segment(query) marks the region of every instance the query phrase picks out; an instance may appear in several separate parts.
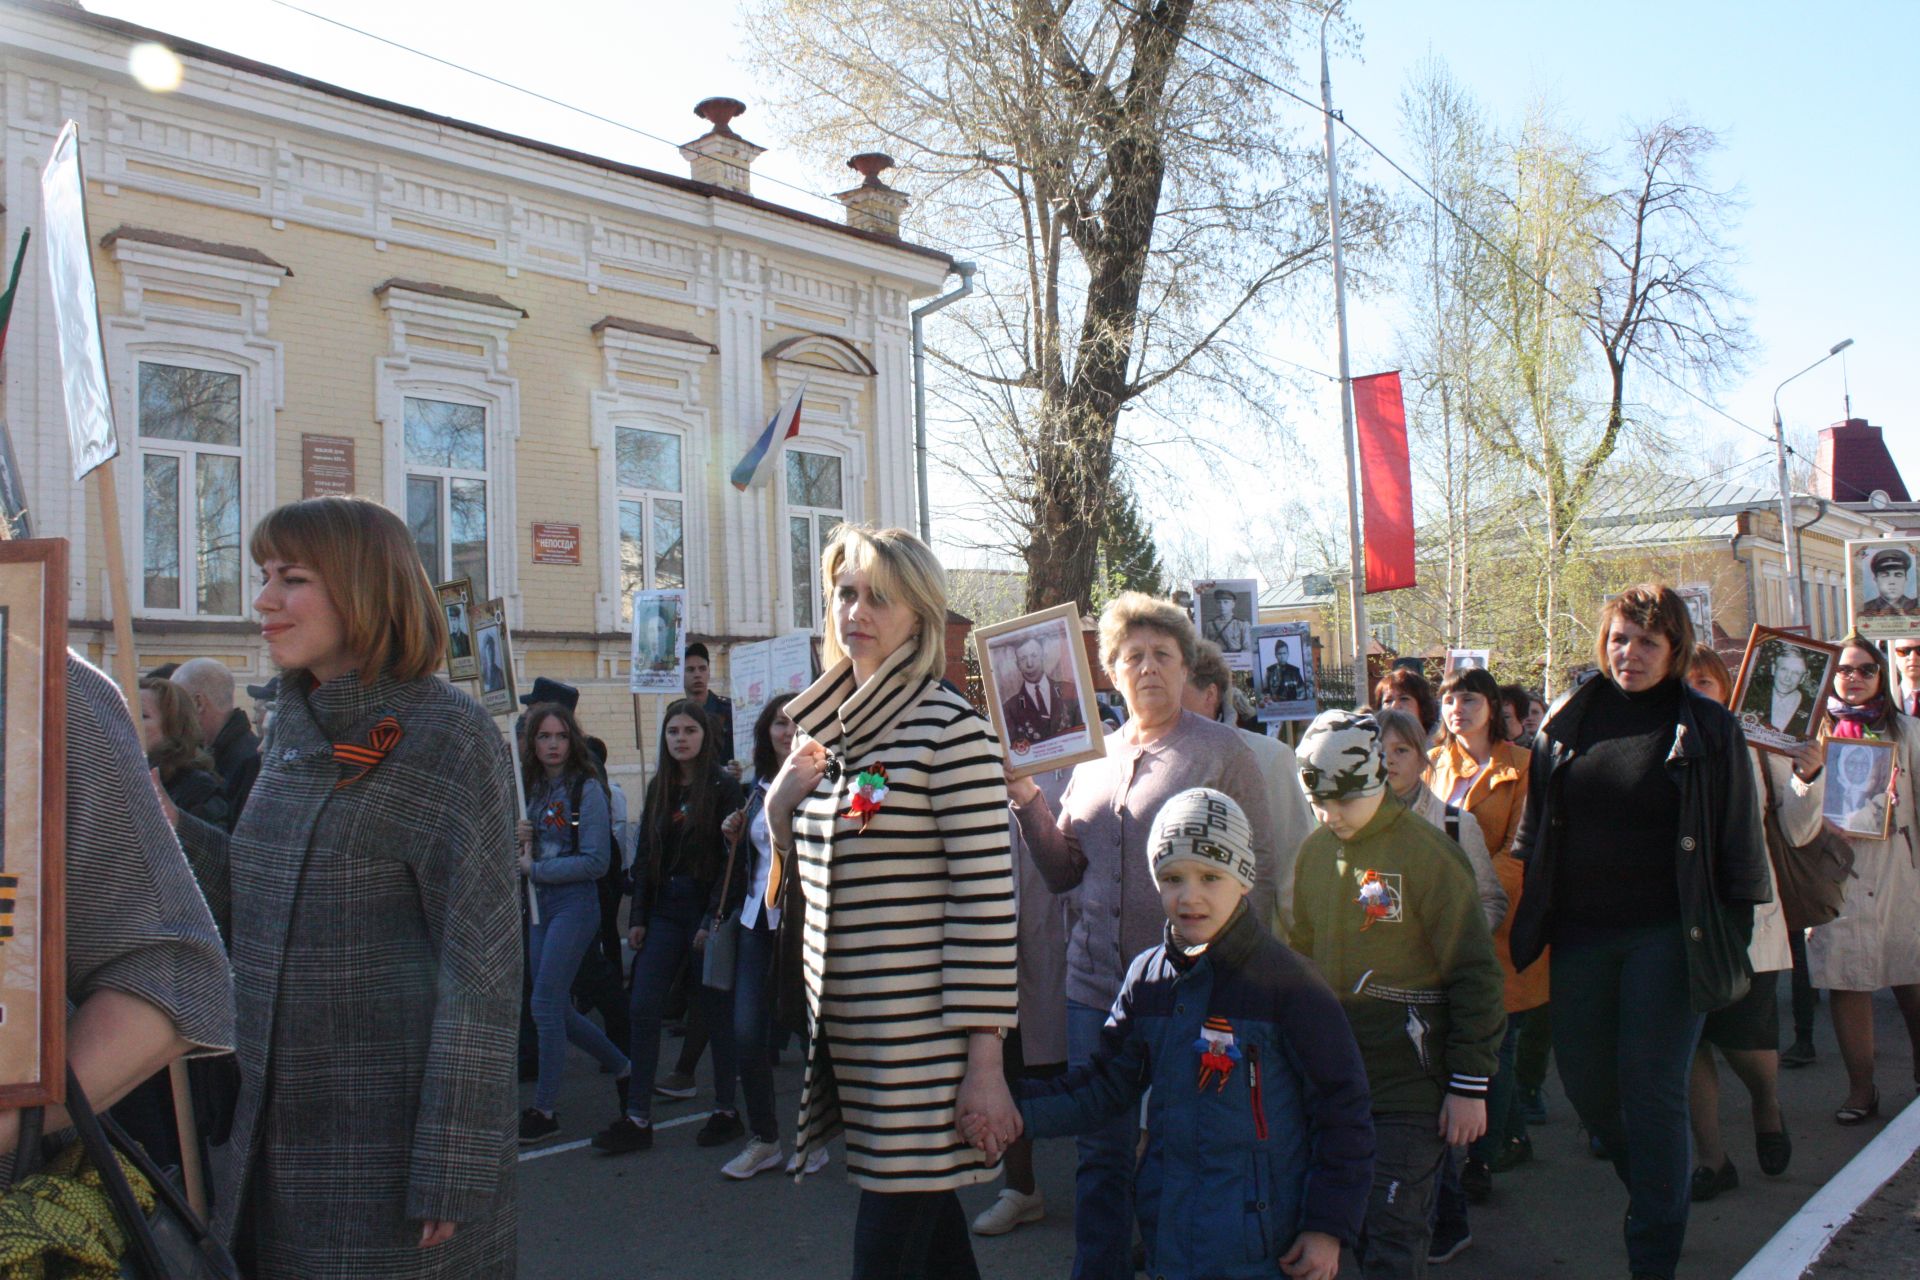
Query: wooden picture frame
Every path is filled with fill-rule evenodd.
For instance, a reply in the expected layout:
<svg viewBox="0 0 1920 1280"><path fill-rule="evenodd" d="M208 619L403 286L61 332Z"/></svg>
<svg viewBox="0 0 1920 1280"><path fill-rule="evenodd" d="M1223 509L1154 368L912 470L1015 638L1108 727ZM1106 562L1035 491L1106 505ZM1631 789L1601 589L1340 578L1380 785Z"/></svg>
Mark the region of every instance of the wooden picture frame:
<svg viewBox="0 0 1920 1280"><path fill-rule="evenodd" d="M448 646L446 656L446 667L449 679L455 682L477 681L479 673L472 621L473 590L470 578L463 577L436 586L435 590L448 627Z"/></svg>
<svg viewBox="0 0 1920 1280"><path fill-rule="evenodd" d="M67 543L61 539L0 541L0 755L0 1057L0 1107L15 1108L64 1102L66 1029L64 869L66 782Z"/></svg>
<svg viewBox="0 0 1920 1280"><path fill-rule="evenodd" d="M1853 837L1880 840L1888 839L1892 824L1892 790L1897 769L1895 742L1860 738L1828 738L1825 745L1824 766L1827 780L1822 801L1822 817L1838 832Z"/></svg>
<svg viewBox="0 0 1920 1280"><path fill-rule="evenodd" d="M490 714L496 717L515 713L518 709L516 685L512 655L512 642L503 598L497 598L487 601L473 601L469 608L474 638L474 649L477 666L476 677L481 705Z"/></svg>
<svg viewBox="0 0 1920 1280"><path fill-rule="evenodd" d="M1750 634L1729 703L1751 746L1785 756L1815 738L1831 688L1841 648L1789 629L1755 626ZM1794 697L1780 698L1776 686L1781 677L1780 664L1798 654L1801 681Z"/></svg>
<svg viewBox="0 0 1920 1280"><path fill-rule="evenodd" d="M1004 749L1011 776L1016 778L1105 757L1105 741L1077 605L1069 602L973 631L983 694L994 729Z"/></svg>

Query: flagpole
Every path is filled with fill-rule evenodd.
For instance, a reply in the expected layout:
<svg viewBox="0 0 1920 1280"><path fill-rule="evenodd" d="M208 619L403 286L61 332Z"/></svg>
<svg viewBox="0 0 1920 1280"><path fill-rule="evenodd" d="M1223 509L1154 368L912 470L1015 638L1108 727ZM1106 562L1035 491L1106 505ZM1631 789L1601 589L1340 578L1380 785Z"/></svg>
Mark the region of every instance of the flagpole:
<svg viewBox="0 0 1920 1280"><path fill-rule="evenodd" d="M1355 709L1369 702L1364 557L1360 523L1360 501L1345 294L1336 149L1327 42L1327 25L1336 8L1325 11L1321 28L1321 81L1328 194L1328 213L1333 270L1338 357L1339 390L1347 485L1350 562L1351 630L1354 644L1353 665Z"/></svg>

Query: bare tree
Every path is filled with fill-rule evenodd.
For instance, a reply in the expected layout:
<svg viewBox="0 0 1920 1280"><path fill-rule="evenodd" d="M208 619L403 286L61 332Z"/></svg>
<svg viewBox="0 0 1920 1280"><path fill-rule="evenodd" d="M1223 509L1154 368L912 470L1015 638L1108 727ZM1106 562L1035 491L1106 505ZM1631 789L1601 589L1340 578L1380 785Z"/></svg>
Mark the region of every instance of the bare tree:
<svg viewBox="0 0 1920 1280"><path fill-rule="evenodd" d="M960 422L959 450L978 499L969 512L991 522L1001 546L1026 562L1028 606L1089 600L1117 457L1130 446L1120 410L1143 400L1160 410L1127 423L1136 433L1188 447L1218 435L1190 425L1210 410L1272 427L1279 401L1259 350L1257 318L1325 257L1326 239L1311 118L1244 70L1275 81L1290 78L1296 4L1270 0L759 0L756 26L764 69L784 93L783 116L800 145L840 155L884 138L916 191L916 225L983 260L983 297L954 311L935 356L946 375L937 391L947 417ZM1351 217L1358 248L1384 233L1377 203L1356 184ZM1230 51L1236 67L1207 50Z"/></svg>

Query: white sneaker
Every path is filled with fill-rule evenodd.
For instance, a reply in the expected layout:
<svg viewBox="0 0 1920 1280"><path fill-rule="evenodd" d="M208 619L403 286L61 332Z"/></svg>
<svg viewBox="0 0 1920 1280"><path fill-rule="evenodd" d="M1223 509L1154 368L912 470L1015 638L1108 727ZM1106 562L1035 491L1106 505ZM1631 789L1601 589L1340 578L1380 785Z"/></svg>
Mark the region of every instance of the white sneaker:
<svg viewBox="0 0 1920 1280"><path fill-rule="evenodd" d="M721 1171L726 1177L737 1180L747 1180L762 1172L780 1167L782 1153L778 1143L770 1143L753 1138L739 1154L722 1167Z"/></svg>
<svg viewBox="0 0 1920 1280"><path fill-rule="evenodd" d="M984 1236L995 1236L1007 1233L1022 1224L1040 1221L1044 1216L1044 1196L1037 1191L1029 1196L1007 1187L1001 1191L995 1201L975 1218L972 1224L972 1232Z"/></svg>
<svg viewBox="0 0 1920 1280"><path fill-rule="evenodd" d="M805 1172L809 1176L816 1174L826 1166L830 1158L830 1150L825 1145L814 1148L808 1155ZM800 1172L799 1153L797 1149L788 1159L784 1167L784 1172L788 1175L794 1175Z"/></svg>

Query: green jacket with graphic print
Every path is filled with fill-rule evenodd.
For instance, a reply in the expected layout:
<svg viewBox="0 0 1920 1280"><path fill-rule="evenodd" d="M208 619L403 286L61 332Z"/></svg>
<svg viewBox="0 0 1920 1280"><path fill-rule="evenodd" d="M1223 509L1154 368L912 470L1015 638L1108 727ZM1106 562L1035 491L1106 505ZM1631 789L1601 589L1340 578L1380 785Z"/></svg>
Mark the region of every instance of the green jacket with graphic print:
<svg viewBox="0 0 1920 1280"><path fill-rule="evenodd" d="M1445 1092L1484 1099L1505 1026L1503 978L1466 854L1445 833L1411 812L1389 790L1374 818L1350 841L1342 842L1327 826L1318 827L1303 844L1296 864L1294 948L1312 961L1340 999L1367 1068L1374 1113L1437 1112ZM1377 887L1365 892L1369 871Z"/></svg>

